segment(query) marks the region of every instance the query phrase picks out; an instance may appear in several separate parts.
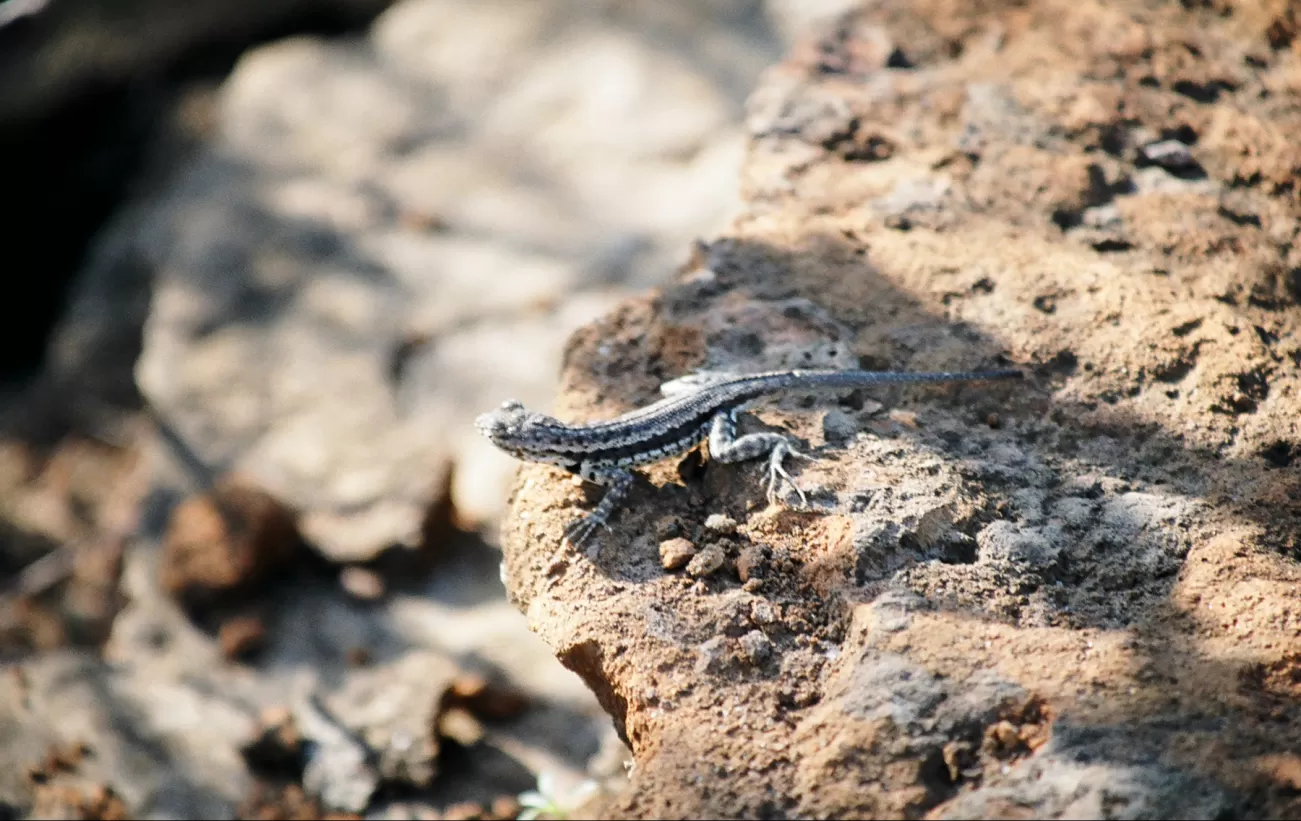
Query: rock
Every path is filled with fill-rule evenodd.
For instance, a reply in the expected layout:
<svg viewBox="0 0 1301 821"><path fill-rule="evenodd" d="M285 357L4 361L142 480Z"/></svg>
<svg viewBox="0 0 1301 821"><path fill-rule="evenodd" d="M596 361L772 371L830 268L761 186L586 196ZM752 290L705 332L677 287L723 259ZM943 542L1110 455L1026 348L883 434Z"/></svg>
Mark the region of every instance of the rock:
<svg viewBox="0 0 1301 821"><path fill-rule="evenodd" d="M712 514L706 518L704 525L706 529L720 535L727 536L735 534L737 527L736 521L724 514Z"/></svg>
<svg viewBox="0 0 1301 821"><path fill-rule="evenodd" d="M230 479L217 486L209 493L192 496L174 509L165 535L159 581L161 588L193 610L229 603L254 594L277 575L294 563L301 545L293 513L267 492L238 479Z"/></svg>
<svg viewBox="0 0 1301 821"><path fill-rule="evenodd" d="M716 636L698 645L696 649L696 658L693 670L698 674L704 674L710 672L718 672L723 666L728 652L728 643L726 638L722 636Z"/></svg>
<svg viewBox="0 0 1301 821"><path fill-rule="evenodd" d="M960 796L945 807L941 818L985 818L1003 815L1013 806L1030 812L1035 817L1055 818L1110 817L1143 818L1214 818L1231 811L1229 798L1217 784L1160 765L1151 751L1119 750L1111 739L1101 739L1103 744L1110 740L1121 760L1095 760L1091 754L1079 748L1070 728L1059 727L1053 740L1034 757L1013 769L999 786L982 787ZM1099 739L1089 738L1088 748L1099 747Z"/></svg>
<svg viewBox="0 0 1301 821"><path fill-rule="evenodd" d="M743 582L747 582L753 579L763 578L765 559L762 548L752 545L746 547L741 550L736 561L736 567L739 578Z"/></svg>
<svg viewBox="0 0 1301 821"><path fill-rule="evenodd" d="M838 401L785 397L755 404L741 429L789 431L819 456L817 512L764 504L761 462L649 469L591 560L558 545L575 497L546 467L524 467L502 539L508 590L538 633L593 690L627 741L635 761L628 790L600 807L602 817L1002 817L1291 815L1296 808L1275 764L1294 750L1295 613L1300 483L1286 455L1301 436L1301 375L1285 358L1301 345L1295 251L1263 239L1296 233L1297 111L1265 103L1297 69L1301 54L1271 50L1263 21L1249 30L1182 9L1111 3L1101 18L1093 6L1029 2L1012 30L974 7L931 3L866 4L767 72L747 106L751 143L741 175L742 213L728 229L698 246L690 271L649 299L630 300L571 341L564 404L584 416L643 403L665 377L703 366L747 371L832 364L895 370L955 370L1013 363L1032 377L1025 382L861 390L892 409L863 435L820 440L818 409ZM656 568L640 537L666 518L699 533L709 510L746 518L740 587L721 574L695 583ZM1202 174L1154 163L1139 148L1170 137L1195 146ZM751 545L771 556L757 582ZM908 229L886 227L888 215L906 216Z"/></svg>
<svg viewBox="0 0 1301 821"><path fill-rule="evenodd" d="M823 434L828 440L843 443L853 438L859 431L859 424L852 416L839 409L830 409L823 415Z"/></svg>
<svg viewBox="0 0 1301 821"><path fill-rule="evenodd" d="M723 566L726 559L726 552L718 544L709 544L696 553L686 565L687 574L696 578L702 578L711 575Z"/></svg>
<svg viewBox="0 0 1301 821"><path fill-rule="evenodd" d="M685 538L678 537L661 542L659 546L659 553L662 567L667 570L677 570L687 565L697 554L697 550L694 544Z"/></svg>
<svg viewBox="0 0 1301 821"><path fill-rule="evenodd" d="M753 664L760 665L771 657L773 650L772 642L759 630L752 630L741 637L740 642L743 650Z"/></svg>

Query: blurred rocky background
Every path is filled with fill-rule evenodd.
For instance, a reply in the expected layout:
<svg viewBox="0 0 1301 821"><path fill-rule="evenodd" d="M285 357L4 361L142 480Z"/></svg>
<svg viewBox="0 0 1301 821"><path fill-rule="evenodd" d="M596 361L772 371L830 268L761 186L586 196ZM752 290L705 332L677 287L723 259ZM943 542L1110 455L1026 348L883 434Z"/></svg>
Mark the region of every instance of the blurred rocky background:
<svg viewBox="0 0 1301 821"><path fill-rule="evenodd" d="M620 817L1301 817L1301 254L1297 180L1301 173L1301 13L1288 0L1061 0L845 2L838 0L279 0L246 5L0 0L0 142L9 207L0 228L9 290L0 307L0 817L509 818L591 811ZM824 461L800 469L818 514L762 503L751 466L712 466L693 457L655 469L598 544L583 553L560 545L560 530L592 497L542 465L521 471L473 434L471 417L509 397L575 417L611 414L648 400L663 379L699 366L813 364L916 370L1010 362L1028 371L1024 384L855 394L820 409L778 401L755 416L798 436Z"/></svg>
<svg viewBox="0 0 1301 821"><path fill-rule="evenodd" d="M514 466L472 435L471 416L511 396L545 407L552 399L566 336L631 293L664 281L735 209L745 96L798 33L846 4L747 0L561 2L557 0L300 0L175 4L133 0L6 0L0 4L0 134L8 215L0 227L10 294L0 302L0 563L5 587L0 619L0 814L15 816L309 817L332 813L392 817L514 817L542 776L544 804L623 779L626 750L586 687L557 662L502 593L496 535Z"/></svg>

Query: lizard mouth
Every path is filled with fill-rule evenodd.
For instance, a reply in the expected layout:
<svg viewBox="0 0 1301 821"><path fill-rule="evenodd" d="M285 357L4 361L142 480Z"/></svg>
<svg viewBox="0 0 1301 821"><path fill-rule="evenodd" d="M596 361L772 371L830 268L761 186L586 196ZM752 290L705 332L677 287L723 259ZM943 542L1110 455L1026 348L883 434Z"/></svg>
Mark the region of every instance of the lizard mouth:
<svg viewBox="0 0 1301 821"><path fill-rule="evenodd" d="M502 423L490 414L482 414L475 419L474 425L478 432L487 438L495 441L502 432Z"/></svg>

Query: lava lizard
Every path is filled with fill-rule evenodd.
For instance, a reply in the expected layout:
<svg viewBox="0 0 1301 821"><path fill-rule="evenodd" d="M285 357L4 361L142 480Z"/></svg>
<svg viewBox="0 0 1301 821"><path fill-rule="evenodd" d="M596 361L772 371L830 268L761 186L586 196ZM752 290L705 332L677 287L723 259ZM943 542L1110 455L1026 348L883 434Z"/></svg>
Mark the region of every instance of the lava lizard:
<svg viewBox="0 0 1301 821"><path fill-rule="evenodd" d="M524 407L513 399L476 419L476 428L500 449L521 460L556 465L609 489L592 512L570 524L565 533L573 544L580 545L607 522L623 500L633 480L632 469L686 453L707 438L710 459L727 464L769 456L767 491L769 502L774 501L779 481L788 484L806 505L807 498L782 465L786 456L813 459L794 448L786 434L762 432L736 437L737 414L757 400L777 393L860 388L884 384L954 382L1017 379L1023 374L1013 369L967 372L891 372L848 370L788 370L739 375L702 372L665 383L660 390L666 395L657 402L606 421L570 425Z"/></svg>

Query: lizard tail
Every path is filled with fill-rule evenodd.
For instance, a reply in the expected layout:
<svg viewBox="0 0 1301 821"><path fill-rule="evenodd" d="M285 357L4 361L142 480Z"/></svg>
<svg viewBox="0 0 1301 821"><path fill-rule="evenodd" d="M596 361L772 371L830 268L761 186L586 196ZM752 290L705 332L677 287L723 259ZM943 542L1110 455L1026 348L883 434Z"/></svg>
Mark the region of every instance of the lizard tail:
<svg viewBox="0 0 1301 821"><path fill-rule="evenodd" d="M844 371L822 370L799 370L790 372L791 380L788 387L797 388L844 388L861 387L882 384L959 382L1012 380L1025 378L1023 372L1016 369L996 369L994 370L958 372L904 372L848 370Z"/></svg>

